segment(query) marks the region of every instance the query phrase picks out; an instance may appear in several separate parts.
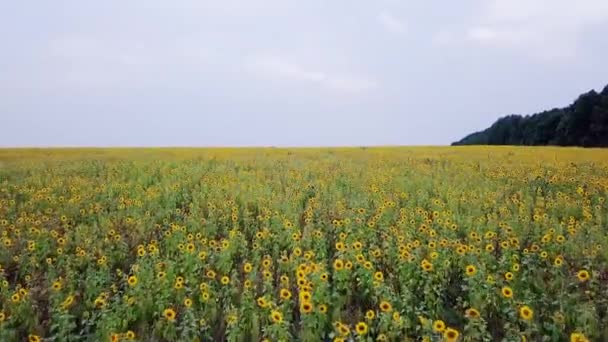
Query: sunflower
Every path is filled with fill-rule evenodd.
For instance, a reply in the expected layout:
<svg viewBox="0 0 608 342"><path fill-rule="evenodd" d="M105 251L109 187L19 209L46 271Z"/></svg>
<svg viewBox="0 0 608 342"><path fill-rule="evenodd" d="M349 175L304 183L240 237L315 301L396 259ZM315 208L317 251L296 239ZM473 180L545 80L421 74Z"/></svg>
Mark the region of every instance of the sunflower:
<svg viewBox="0 0 608 342"><path fill-rule="evenodd" d="M554 266L558 267L562 266L563 262L563 258L558 256L558 257L555 258L554 262Z"/></svg>
<svg viewBox="0 0 608 342"><path fill-rule="evenodd" d="M364 322L360 322L356 324L355 329L356 333L361 336L365 335L368 331L368 327L366 323Z"/></svg>
<svg viewBox="0 0 608 342"><path fill-rule="evenodd" d="M338 333L342 336L346 336L350 334L350 330L348 326L344 324L340 323L336 325L338 326L337 327Z"/></svg>
<svg viewBox="0 0 608 342"><path fill-rule="evenodd" d="M221 284L225 285L229 284L230 280L231 279L227 276L223 276L221 279Z"/></svg>
<svg viewBox="0 0 608 342"><path fill-rule="evenodd" d="M61 281L55 281L54 283L53 281L52 288L54 291L58 291L62 289L62 285Z"/></svg>
<svg viewBox="0 0 608 342"><path fill-rule="evenodd" d="M322 273L320 276L320 280L325 282L326 281L329 279L329 274L327 273Z"/></svg>
<svg viewBox="0 0 608 342"><path fill-rule="evenodd" d="M14 293L11 297L11 301L14 303L18 303L21 299L21 297L19 293Z"/></svg>
<svg viewBox="0 0 608 342"><path fill-rule="evenodd" d="M37 335L33 334L29 334L31 335L28 335L28 341L31 342L40 342L41 340L41 338Z"/></svg>
<svg viewBox="0 0 608 342"><path fill-rule="evenodd" d="M175 321L176 316L176 312L171 308L170 308L163 310L163 315L167 320L171 322Z"/></svg>
<svg viewBox="0 0 608 342"><path fill-rule="evenodd" d="M589 280L590 276L589 272L586 270L581 270L577 273L577 277L580 282L585 282L585 281Z"/></svg>
<svg viewBox="0 0 608 342"><path fill-rule="evenodd" d="M184 300L184 306L188 308L190 308L191 307L193 303L192 299L188 298L187 298L185 299Z"/></svg>
<svg viewBox="0 0 608 342"><path fill-rule="evenodd" d="M443 337L446 342L453 342L457 341L459 336L459 332L456 330L452 328L447 328L443 333Z"/></svg>
<svg viewBox="0 0 608 342"><path fill-rule="evenodd" d="M130 330L126 332L125 336L127 339L128 340L134 340L136 336L136 334L132 331Z"/></svg>
<svg viewBox="0 0 608 342"><path fill-rule="evenodd" d="M380 310L383 312L391 312L392 310L392 306L389 302L385 301L382 301L379 306Z"/></svg>
<svg viewBox="0 0 608 342"><path fill-rule="evenodd" d="M6 314L5 313L0 311L0 323L4 322L6 318Z"/></svg>
<svg viewBox="0 0 608 342"><path fill-rule="evenodd" d="M336 259L333 264L334 269L337 270L342 270L344 267L344 262L340 259Z"/></svg>
<svg viewBox="0 0 608 342"><path fill-rule="evenodd" d="M74 296L70 295L68 296L67 296L65 300L62 302L61 307L64 310L68 308L73 304L74 300Z"/></svg>
<svg viewBox="0 0 608 342"><path fill-rule="evenodd" d="M570 341L573 342L589 342L589 341L585 336L584 334L576 332L572 332L570 336Z"/></svg>
<svg viewBox="0 0 608 342"><path fill-rule="evenodd" d="M365 315L366 319L371 320L373 320L375 317L375 311L373 310L368 310Z"/></svg>
<svg viewBox="0 0 608 342"><path fill-rule="evenodd" d="M475 266L473 265L469 265L467 266L466 267L466 274L467 276L471 276L475 275L477 271Z"/></svg>
<svg viewBox="0 0 608 342"><path fill-rule="evenodd" d="M247 262L243 266L243 270L246 274L247 273L251 272L253 268L252 264Z"/></svg>
<svg viewBox="0 0 608 342"><path fill-rule="evenodd" d="M504 276L507 281L508 281L512 280L514 276L512 272L506 272Z"/></svg>
<svg viewBox="0 0 608 342"><path fill-rule="evenodd" d="M106 303L106 301L105 299L101 297L97 297L94 302L94 305L96 308L100 308L105 307Z"/></svg>
<svg viewBox="0 0 608 342"><path fill-rule="evenodd" d="M138 282L138 278L134 275L133 275L129 277L127 281L129 286L134 287Z"/></svg>
<svg viewBox="0 0 608 342"><path fill-rule="evenodd" d="M291 293L288 289L282 288L279 292L280 298L283 300L289 300L291 297Z"/></svg>
<svg viewBox="0 0 608 342"><path fill-rule="evenodd" d="M446 327L445 323L441 320L437 320L435 321L434 321L432 326L434 331L440 333L444 331Z"/></svg>
<svg viewBox="0 0 608 342"><path fill-rule="evenodd" d="M328 309L327 305L323 304L319 305L318 308L319 312L323 314L327 313Z"/></svg>
<svg viewBox="0 0 608 342"><path fill-rule="evenodd" d="M279 311L273 310L270 315L271 320L275 323L279 324L283 322L283 316Z"/></svg>
<svg viewBox="0 0 608 342"><path fill-rule="evenodd" d="M433 264L428 261L429 260L424 259L421 263L421 266L423 270L429 272L433 270Z"/></svg>
<svg viewBox="0 0 608 342"><path fill-rule="evenodd" d="M312 303L308 302L302 302L300 305L300 311L303 313L307 314L312 312L313 308L313 307Z"/></svg>
<svg viewBox="0 0 608 342"><path fill-rule="evenodd" d="M304 302L310 301L311 297L311 293L307 291L301 291L299 296L301 301Z"/></svg>
<svg viewBox="0 0 608 342"><path fill-rule="evenodd" d="M259 297L257 300L257 304L262 308L264 308L268 306L268 304L265 298L263 297Z"/></svg>
<svg viewBox="0 0 608 342"><path fill-rule="evenodd" d="M529 307L525 305L526 306L522 306L519 311L520 315L521 318L525 320L532 320L533 316L533 310Z"/></svg>
<svg viewBox="0 0 608 342"><path fill-rule="evenodd" d="M509 287L503 287L501 291L502 295L506 298L512 298L513 296L513 290Z"/></svg>
<svg viewBox="0 0 608 342"><path fill-rule="evenodd" d="M466 317L474 319L477 318L479 318L480 314L478 310L474 308L470 308L465 311L465 313Z"/></svg>

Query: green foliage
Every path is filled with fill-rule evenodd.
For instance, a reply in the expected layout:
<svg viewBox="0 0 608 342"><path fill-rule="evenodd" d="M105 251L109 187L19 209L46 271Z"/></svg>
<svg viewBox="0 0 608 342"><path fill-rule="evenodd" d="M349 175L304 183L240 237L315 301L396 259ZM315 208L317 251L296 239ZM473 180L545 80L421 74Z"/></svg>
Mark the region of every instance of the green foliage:
<svg viewBox="0 0 608 342"><path fill-rule="evenodd" d="M511 115L500 118L490 127L482 131L471 134L451 145L548 145L598 147L608 147L608 85L602 92L598 93L593 90L580 96L573 104L565 108L551 110L527 116Z"/></svg>

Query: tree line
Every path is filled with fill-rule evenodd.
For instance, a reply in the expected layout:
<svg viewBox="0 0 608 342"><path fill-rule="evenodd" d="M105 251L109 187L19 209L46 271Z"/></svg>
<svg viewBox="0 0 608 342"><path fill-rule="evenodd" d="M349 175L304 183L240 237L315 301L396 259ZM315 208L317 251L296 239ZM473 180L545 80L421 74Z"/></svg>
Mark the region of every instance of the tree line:
<svg viewBox="0 0 608 342"><path fill-rule="evenodd" d="M487 129L473 133L454 143L451 145L541 145L600 147L608 147L608 85L599 93L593 90L579 96L571 105L564 108L557 108L531 115L509 115L499 119Z"/></svg>

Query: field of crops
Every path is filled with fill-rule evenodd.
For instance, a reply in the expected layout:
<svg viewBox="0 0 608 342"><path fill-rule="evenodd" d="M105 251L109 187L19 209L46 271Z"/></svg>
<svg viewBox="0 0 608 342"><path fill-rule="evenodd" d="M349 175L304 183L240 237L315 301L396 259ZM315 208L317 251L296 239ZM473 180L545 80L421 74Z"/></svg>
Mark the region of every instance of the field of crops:
<svg viewBox="0 0 608 342"><path fill-rule="evenodd" d="M491 147L419 148L249 149L126 149L0 150L0 341L207 341L214 340L243 341L608 341L608 150Z"/></svg>

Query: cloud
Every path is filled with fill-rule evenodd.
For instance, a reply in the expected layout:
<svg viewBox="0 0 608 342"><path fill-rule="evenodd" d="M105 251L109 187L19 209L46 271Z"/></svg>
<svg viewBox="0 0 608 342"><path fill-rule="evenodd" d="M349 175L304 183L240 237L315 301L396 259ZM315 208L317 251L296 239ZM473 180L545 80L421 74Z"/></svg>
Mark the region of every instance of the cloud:
<svg viewBox="0 0 608 342"><path fill-rule="evenodd" d="M209 49L202 47L195 40L186 38L175 38L170 41L155 40L147 41L136 41L116 38L106 39L93 36L79 36L75 35L51 38L47 47L49 55L56 66L59 80L66 84L70 84L78 86L108 86L159 83L159 77L169 77L174 73L189 73L210 69L209 65L215 56Z"/></svg>
<svg viewBox="0 0 608 342"><path fill-rule="evenodd" d="M432 36L432 43L435 45L445 46L446 45L451 45L458 42L458 36L453 32L446 30L441 30L437 32Z"/></svg>
<svg viewBox="0 0 608 342"><path fill-rule="evenodd" d="M397 34L402 34L406 33L406 27L404 23L400 20L388 12L384 11L378 15L378 20L385 30L392 33Z"/></svg>
<svg viewBox="0 0 608 342"><path fill-rule="evenodd" d="M513 50L545 59L558 60L569 60L575 57L579 51L579 41L586 31L595 25L608 23L608 1L602 0L493 0L485 3L481 16L464 32L464 40L484 46Z"/></svg>
<svg viewBox="0 0 608 342"><path fill-rule="evenodd" d="M324 88L341 92L354 93L369 91L379 86L375 81L365 78L353 75L341 75L307 68L297 63L292 62L280 56L272 55L264 55L251 58L246 62L246 70L254 74L263 78L276 78L315 85Z"/></svg>

